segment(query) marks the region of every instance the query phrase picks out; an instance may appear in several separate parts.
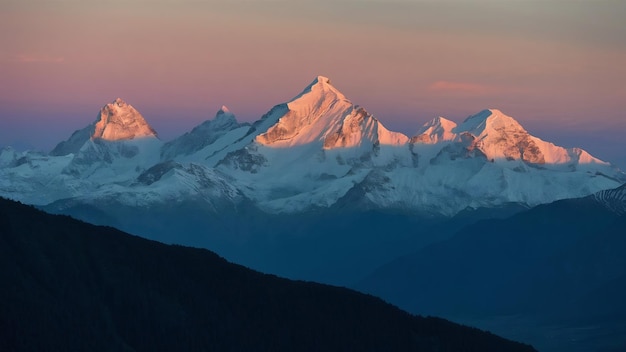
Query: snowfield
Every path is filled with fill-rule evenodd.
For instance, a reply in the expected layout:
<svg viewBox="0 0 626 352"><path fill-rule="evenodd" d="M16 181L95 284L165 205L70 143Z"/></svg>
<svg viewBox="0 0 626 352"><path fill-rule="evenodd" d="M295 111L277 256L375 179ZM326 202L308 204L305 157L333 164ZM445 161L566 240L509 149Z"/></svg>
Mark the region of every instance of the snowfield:
<svg viewBox="0 0 626 352"><path fill-rule="evenodd" d="M241 202L250 202L260 210L272 213L294 213L341 204L362 208L394 209L451 216L469 208L494 207L515 202L528 207L565 198L575 198L618 187L626 181L626 174L578 148L566 149L532 136L513 118L496 109L483 110L459 124L439 116L422 126L413 137L390 131L363 108L353 104L324 77L320 75L295 98L274 108L253 124L240 123L225 106L214 117L174 140L164 143L139 112L119 98L103 107L95 122L76 132L49 154L19 153L5 147L0 154L0 195L32 204L45 205L64 199L93 204L105 199L114 199L128 206L148 207L153 204L174 204L190 199L202 199L208 204L229 202L235 207ZM219 213L219 207L208 207Z"/></svg>

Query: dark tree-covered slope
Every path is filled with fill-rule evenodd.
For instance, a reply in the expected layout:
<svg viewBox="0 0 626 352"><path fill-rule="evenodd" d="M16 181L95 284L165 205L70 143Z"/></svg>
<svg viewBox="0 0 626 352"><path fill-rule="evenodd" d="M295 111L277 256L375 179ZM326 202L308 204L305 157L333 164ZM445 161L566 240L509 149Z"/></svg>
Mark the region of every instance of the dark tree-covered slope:
<svg viewBox="0 0 626 352"><path fill-rule="evenodd" d="M117 350L138 351L171 350L201 351L532 351L532 347L506 340L491 334L436 318L423 318L410 315L376 298L342 288L288 280L262 274L227 262L208 250L166 245L125 234L112 228L92 226L64 216L50 215L14 202L0 199L0 350L20 351Z"/></svg>

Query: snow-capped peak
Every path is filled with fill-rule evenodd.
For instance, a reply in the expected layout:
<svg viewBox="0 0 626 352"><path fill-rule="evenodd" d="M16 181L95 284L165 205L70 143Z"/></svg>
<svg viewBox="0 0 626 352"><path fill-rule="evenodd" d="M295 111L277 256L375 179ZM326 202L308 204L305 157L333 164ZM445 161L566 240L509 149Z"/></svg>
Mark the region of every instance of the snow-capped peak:
<svg viewBox="0 0 626 352"><path fill-rule="evenodd" d="M113 102L106 105L101 109L94 127L94 131L90 138L95 139L101 139L111 141L126 140L138 138L152 137L156 138L157 134L136 109L118 97Z"/></svg>
<svg viewBox="0 0 626 352"><path fill-rule="evenodd" d="M564 164L573 162L577 164L606 164L606 163L589 155L586 151L576 148L567 149L542 140L531 135L522 126L518 121L496 109L486 109L474 115L470 116L453 130L460 138L468 134L472 135L474 139L474 146L483 152L488 159L495 160L521 160L533 164Z"/></svg>
<svg viewBox="0 0 626 352"><path fill-rule="evenodd" d="M469 132L476 136L482 136L495 131L514 131L527 133L525 129L513 118L506 115L497 109L485 109L478 113L470 116L461 124L455 128L454 132L459 134L462 132Z"/></svg>
<svg viewBox="0 0 626 352"><path fill-rule="evenodd" d="M219 124L222 123L229 123L232 121L236 121L235 115L225 106L223 104L216 114L214 119L215 123Z"/></svg>
<svg viewBox="0 0 626 352"><path fill-rule="evenodd" d="M256 141L261 144L279 148L289 147L317 142L321 143L325 149L344 147L360 146L363 138L383 144L402 144L407 142L408 138L402 134L388 131L370 114L364 109L354 105L339 91L331 85L329 77L318 76L301 93L286 104L287 112L277 118L276 123L265 132L257 136Z"/></svg>
<svg viewBox="0 0 626 352"><path fill-rule="evenodd" d="M313 80L313 82L304 90L306 91L307 89L311 89L314 87L319 87L330 88L334 90L336 90L332 85L331 80L327 77L320 75Z"/></svg>
<svg viewBox="0 0 626 352"><path fill-rule="evenodd" d="M210 124L210 130L229 130L236 127L239 127L240 125L237 121L235 116L227 107L223 105L217 112L213 120L206 121L200 126L204 126L205 131Z"/></svg>
<svg viewBox="0 0 626 352"><path fill-rule="evenodd" d="M485 109L474 115L469 116L464 122L456 127L453 131L462 138L465 135L470 134L475 138L474 146L483 152L487 158L494 160L523 160L530 163L541 164L548 162L545 157L542 148L539 148L534 137L533 137L514 119L506 115L499 110L495 109ZM566 156L567 152L563 150Z"/></svg>
<svg viewBox="0 0 626 352"><path fill-rule="evenodd" d="M102 107L95 122L82 129L75 131L68 139L57 144L50 154L54 156L60 156L78 152L82 148L85 143L91 139L97 139L113 141L124 140L129 140L137 138L157 138L157 134L149 125L137 110L120 98L117 98L112 102Z"/></svg>
<svg viewBox="0 0 626 352"><path fill-rule="evenodd" d="M329 78L322 76L317 76L303 91L287 103L291 111L292 110L297 110L303 107L313 104L322 100L347 100L345 96L331 84L331 80Z"/></svg>
<svg viewBox="0 0 626 352"><path fill-rule="evenodd" d="M240 192L252 206L264 211L289 213L324 207L376 207L452 215L463 209L518 203L530 206L563 198L582 196L626 182L626 176L580 149L566 149L532 136L514 119L495 109L481 111L458 125L442 117L435 118L420 128L412 145L404 134L388 131L374 116L350 101L332 85L327 77L318 76L297 97L275 107L252 125L237 122L233 114L223 105L213 117L173 141L162 144L138 112L120 98L102 108L97 121L73 134L67 141L60 143L50 155L18 155L12 150L0 150L0 195L20 194L38 204L79 196L94 202L123 194L129 205L150 204L154 201L176 205L167 189L186 189L185 193L199 200L209 194L202 190L216 185L215 191ZM224 184L199 176L213 173L223 176ZM143 136L153 137L117 142L102 141ZM173 172L168 165L180 165ZM154 182L166 173L170 176Z"/></svg>
<svg viewBox="0 0 626 352"><path fill-rule="evenodd" d="M222 114L231 114L230 110L224 105L222 105L217 114L219 115Z"/></svg>
<svg viewBox="0 0 626 352"><path fill-rule="evenodd" d="M422 126L418 131L415 136L411 138L411 143L423 143L432 144L444 141L451 141L455 139L456 135L452 130L457 127L456 123L443 117L436 117Z"/></svg>
<svg viewBox="0 0 626 352"><path fill-rule="evenodd" d="M317 82L323 84L331 84L330 78L320 75L314 80Z"/></svg>
<svg viewBox="0 0 626 352"><path fill-rule="evenodd" d="M189 155L199 151L215 142L230 131L243 127L249 126L245 124L238 123L234 115L226 106L222 106L217 112L214 119L205 121L188 132L172 141L168 142L164 145L161 153L162 159L169 160L181 155Z"/></svg>

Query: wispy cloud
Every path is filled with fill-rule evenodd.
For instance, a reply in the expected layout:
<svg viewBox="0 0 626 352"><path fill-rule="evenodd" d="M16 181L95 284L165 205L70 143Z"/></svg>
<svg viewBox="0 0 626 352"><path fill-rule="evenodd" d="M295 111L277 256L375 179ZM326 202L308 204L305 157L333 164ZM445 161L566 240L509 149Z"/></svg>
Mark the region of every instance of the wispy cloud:
<svg viewBox="0 0 626 352"><path fill-rule="evenodd" d="M495 90L494 87L486 85L466 82L448 81L443 80L439 80L432 83L428 88L428 90L436 92L449 92L467 94L477 95L482 94L489 93Z"/></svg>
<svg viewBox="0 0 626 352"><path fill-rule="evenodd" d="M62 63L65 61L64 57L53 56L45 55L36 55L24 54L14 55L14 59L13 61L21 63Z"/></svg>

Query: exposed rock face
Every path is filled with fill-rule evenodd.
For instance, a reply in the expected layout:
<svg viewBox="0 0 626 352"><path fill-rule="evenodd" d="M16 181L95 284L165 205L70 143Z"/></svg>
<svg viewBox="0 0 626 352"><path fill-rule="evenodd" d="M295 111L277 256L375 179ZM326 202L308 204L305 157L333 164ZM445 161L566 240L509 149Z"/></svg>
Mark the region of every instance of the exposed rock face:
<svg viewBox="0 0 626 352"><path fill-rule="evenodd" d="M139 112L121 99L118 98L114 101L104 106L99 113L98 119L94 127L94 131L90 138L95 139L102 139L111 141L125 140L148 137L157 137L155 130L150 126Z"/></svg>
<svg viewBox="0 0 626 352"><path fill-rule="evenodd" d="M544 155L531 136L516 120L495 109L481 111L481 112L468 118L463 124L455 129L455 131L465 131L473 134L477 138L476 143L476 147L484 152L489 158L513 160L520 160L535 164L544 164L546 161ZM564 148L561 152L567 154Z"/></svg>
<svg viewBox="0 0 626 352"><path fill-rule="evenodd" d="M455 139L456 134L451 131L458 125L456 123L442 117L437 117L425 124L410 141L412 143L416 143L433 144L444 141L450 141Z"/></svg>

